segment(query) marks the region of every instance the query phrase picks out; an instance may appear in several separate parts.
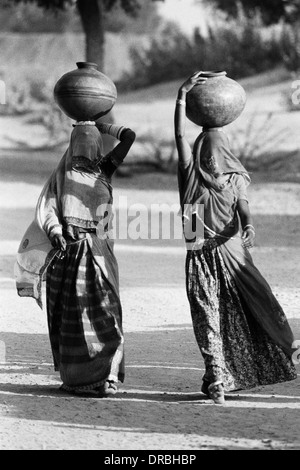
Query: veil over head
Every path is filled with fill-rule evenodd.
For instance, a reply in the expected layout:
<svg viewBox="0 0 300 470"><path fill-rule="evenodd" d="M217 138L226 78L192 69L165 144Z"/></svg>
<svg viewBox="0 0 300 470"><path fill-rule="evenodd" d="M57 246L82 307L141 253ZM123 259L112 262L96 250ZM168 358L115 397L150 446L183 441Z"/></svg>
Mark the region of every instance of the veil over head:
<svg viewBox="0 0 300 470"><path fill-rule="evenodd" d="M193 150L193 154L196 168L199 172L201 177L206 187L212 187L217 190L222 189L223 185L217 182L216 178L207 171L203 162L213 156L217 162L221 173L227 173L225 174L236 173L243 175L247 183L249 184L251 180L247 171L238 158L231 151L228 137L220 127L215 129L209 129L205 130L199 135L194 144Z"/></svg>
<svg viewBox="0 0 300 470"><path fill-rule="evenodd" d="M230 148L230 144L227 136L221 128L214 129L204 129L196 139L193 148L193 157L190 165L185 171L183 176L182 171L178 172L179 191L180 197L180 203L182 207L186 204L193 204L207 192L207 189L213 189L217 191L222 191L224 184L218 181L218 179L205 168L203 161L213 156L218 163L219 167L221 173L234 173L241 174L244 178L247 186L251 181L249 174L238 158L232 152Z"/></svg>
<svg viewBox="0 0 300 470"><path fill-rule="evenodd" d="M71 157L84 157L92 161L99 159L103 153L103 143L102 139L101 134L95 125L76 125L73 130L71 135L70 142L70 151Z"/></svg>

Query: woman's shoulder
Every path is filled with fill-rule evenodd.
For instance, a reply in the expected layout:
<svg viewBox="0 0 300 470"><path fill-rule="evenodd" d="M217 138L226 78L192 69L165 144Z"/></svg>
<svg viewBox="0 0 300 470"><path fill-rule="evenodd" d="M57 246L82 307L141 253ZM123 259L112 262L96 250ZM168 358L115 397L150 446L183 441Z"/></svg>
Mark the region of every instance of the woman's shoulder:
<svg viewBox="0 0 300 470"><path fill-rule="evenodd" d="M231 177L231 181L236 184L239 185L243 185L247 186L246 181L246 179L244 175L240 173L233 173Z"/></svg>
<svg viewBox="0 0 300 470"><path fill-rule="evenodd" d="M238 199L244 199L248 200L247 192L247 188L248 184L246 181L245 176L242 174L237 173L233 173L230 179L231 184L234 189L234 191L237 195Z"/></svg>

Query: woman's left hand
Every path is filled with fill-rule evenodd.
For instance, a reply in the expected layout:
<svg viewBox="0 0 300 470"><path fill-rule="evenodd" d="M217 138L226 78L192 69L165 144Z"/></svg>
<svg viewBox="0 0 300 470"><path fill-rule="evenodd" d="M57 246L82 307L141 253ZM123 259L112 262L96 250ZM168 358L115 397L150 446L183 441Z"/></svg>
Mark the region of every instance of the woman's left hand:
<svg viewBox="0 0 300 470"><path fill-rule="evenodd" d="M55 234L51 241L53 247L61 250L64 251L66 250L67 243L65 239L62 235L58 234Z"/></svg>
<svg viewBox="0 0 300 470"><path fill-rule="evenodd" d="M249 228L243 231L242 238L242 246L246 248L251 248L254 246L255 234L253 230Z"/></svg>
<svg viewBox="0 0 300 470"><path fill-rule="evenodd" d="M194 73L181 85L180 90L181 91L185 93L188 93L195 85L199 85L204 84L207 80L207 78L205 77L201 77L202 72L200 71Z"/></svg>

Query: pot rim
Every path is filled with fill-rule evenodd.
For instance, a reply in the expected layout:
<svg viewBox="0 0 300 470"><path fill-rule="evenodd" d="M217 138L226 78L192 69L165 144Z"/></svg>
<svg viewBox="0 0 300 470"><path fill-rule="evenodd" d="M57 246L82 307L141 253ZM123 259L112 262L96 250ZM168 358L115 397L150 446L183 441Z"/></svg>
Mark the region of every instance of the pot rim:
<svg viewBox="0 0 300 470"><path fill-rule="evenodd" d="M216 77L228 75L226 71L203 71L202 73L201 71L201 76L209 78L212 77Z"/></svg>
<svg viewBox="0 0 300 470"><path fill-rule="evenodd" d="M87 68L96 68L96 69L98 68L98 64L96 63L91 62L79 61L80 62L76 62L76 66L77 64L78 69Z"/></svg>

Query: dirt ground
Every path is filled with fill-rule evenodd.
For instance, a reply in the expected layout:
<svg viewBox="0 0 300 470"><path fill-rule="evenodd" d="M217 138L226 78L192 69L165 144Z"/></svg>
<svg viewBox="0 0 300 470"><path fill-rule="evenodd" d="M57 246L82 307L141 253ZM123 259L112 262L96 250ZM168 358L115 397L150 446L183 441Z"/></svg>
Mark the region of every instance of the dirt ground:
<svg viewBox="0 0 300 470"><path fill-rule="evenodd" d="M113 450L131 451L136 450L182 451L213 450L300 450L300 365L297 365L298 377L295 381L227 394L225 406L216 406L199 391L204 365L194 338L185 288L184 271L185 252L182 240L151 240L147 229L142 232L143 240L117 240L115 250L119 265L124 321L126 361L126 378L117 395L110 399L88 399L64 395L59 392L60 380L53 368L45 314L32 299L21 299L16 294L13 267L20 239L32 219L37 198L45 181L62 154L53 152L38 152L12 149L12 138L40 142L41 130L26 125L19 119L0 116L0 290L1 299L0 308L0 450L102 450L109 456ZM250 81L247 88L248 102L245 117L261 110L274 112L272 124L279 131L287 125L291 133L282 145L297 153L275 163L276 172L254 173L249 190L249 198L257 232L256 246L252 251L254 262L267 279L285 311L300 347L300 214L299 113L282 112L281 92L286 89L286 83L276 84L275 76L268 76ZM146 95L143 91L123 99L116 106L117 121L132 127L141 135L144 129L160 130L166 135L172 135L172 119L177 83L156 88ZM116 177L114 183L117 220L131 204L138 203L148 208L153 204L178 204L176 175L157 173L133 173L131 177ZM178 217L175 222L177 230L181 221Z"/></svg>
<svg viewBox="0 0 300 470"><path fill-rule="evenodd" d="M184 451L211 450L300 449L299 429L300 421L300 379L288 383L266 386L227 395L225 406L216 406L200 392L203 363L194 338L184 284L184 265L185 251L181 240L120 240L116 242L116 254L119 262L126 348L126 378L117 395L110 399L88 399L64 395L59 390L60 378L53 370L45 313L30 299L22 299L17 296L14 283L13 266L19 241L33 214L33 209L44 180L43 167L47 166L43 154L32 160L24 177L24 168L20 171L20 160L26 156L6 153L1 159L0 215L1 298L0 335L1 372L0 395L0 446L1 450L142 450L175 450ZM257 243L252 252L256 264L268 280L285 310L296 337L300 340L299 284L300 276L300 184L291 182L273 182L268 176L256 174L249 191L251 204L257 230ZM143 203L148 207L155 202L178 203L175 175L154 174L138 175L140 190L136 184L136 177L115 179L115 202L120 212L125 209L120 203L120 196L128 198L128 204L135 202ZM35 175L37 165L39 176Z"/></svg>

